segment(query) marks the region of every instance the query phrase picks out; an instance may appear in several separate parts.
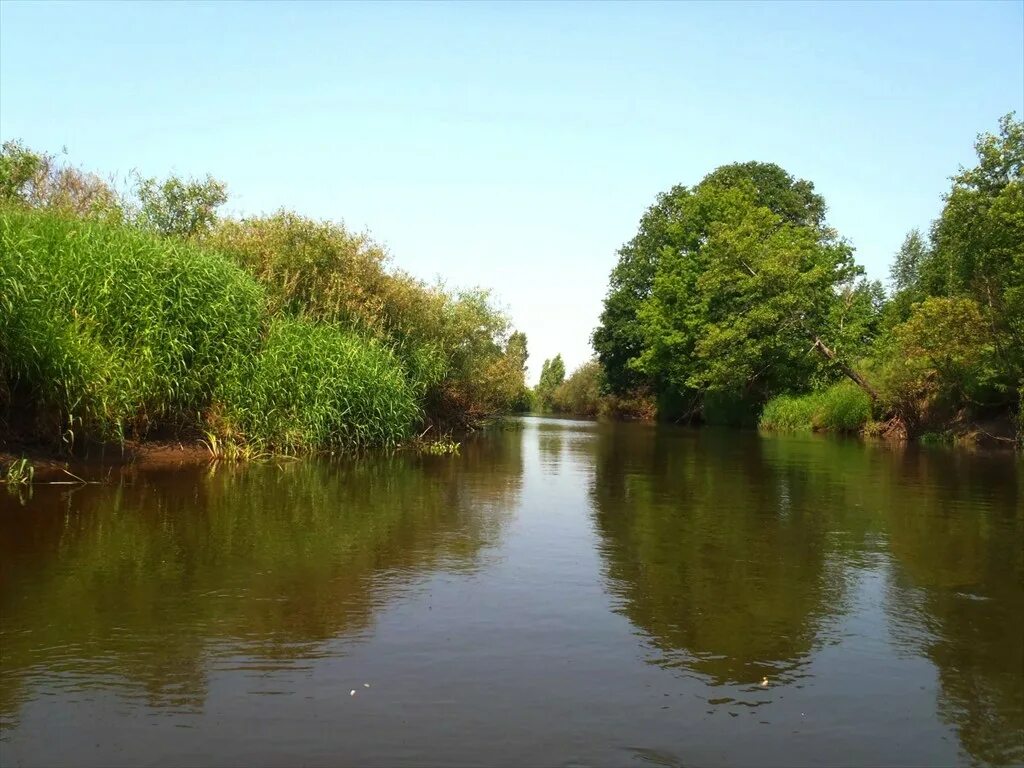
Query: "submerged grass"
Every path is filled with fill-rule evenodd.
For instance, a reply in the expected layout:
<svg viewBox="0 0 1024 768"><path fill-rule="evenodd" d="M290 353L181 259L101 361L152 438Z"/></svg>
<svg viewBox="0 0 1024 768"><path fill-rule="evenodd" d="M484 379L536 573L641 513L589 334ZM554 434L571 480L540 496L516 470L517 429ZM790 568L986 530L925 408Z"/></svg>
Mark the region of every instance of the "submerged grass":
<svg viewBox="0 0 1024 768"><path fill-rule="evenodd" d="M869 396L851 382L840 382L826 389L802 395L781 395L771 399L765 405L759 421L759 428L770 431L823 431L853 433L861 431L871 420L871 402Z"/></svg>

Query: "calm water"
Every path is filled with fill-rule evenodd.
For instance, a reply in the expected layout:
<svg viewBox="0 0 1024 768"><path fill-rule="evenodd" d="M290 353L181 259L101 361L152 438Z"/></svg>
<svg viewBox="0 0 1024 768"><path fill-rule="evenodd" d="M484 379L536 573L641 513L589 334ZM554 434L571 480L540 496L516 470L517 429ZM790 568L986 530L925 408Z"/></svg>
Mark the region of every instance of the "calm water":
<svg viewBox="0 0 1024 768"><path fill-rule="evenodd" d="M522 427L464 444L462 456L134 473L106 486L39 488L22 502L0 490L0 761L5 765L577 765L1018 764L1024 762L1024 463L1012 456L890 448L827 440L528 419Z"/></svg>

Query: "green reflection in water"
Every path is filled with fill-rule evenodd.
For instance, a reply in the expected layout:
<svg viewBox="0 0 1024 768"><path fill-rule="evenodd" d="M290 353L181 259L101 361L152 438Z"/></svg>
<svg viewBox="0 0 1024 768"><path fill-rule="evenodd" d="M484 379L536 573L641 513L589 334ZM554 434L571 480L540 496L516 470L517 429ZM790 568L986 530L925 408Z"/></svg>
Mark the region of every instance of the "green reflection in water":
<svg viewBox="0 0 1024 768"><path fill-rule="evenodd" d="M297 462L278 466L254 466L137 474L114 486L93 486L68 492L37 492L30 506L7 509L0 531L0 612L3 616L0 717L16 717L26 679L36 674L63 688L124 688L125 695L143 695L151 706L201 710L206 696L208 658L245 657L268 668L332 652L324 643L339 636L356 637L371 625L375 609L430 571L473 569L481 547L495 542L521 488L520 435L509 433L464 445L461 457L392 458L340 463Z"/></svg>
<svg viewBox="0 0 1024 768"><path fill-rule="evenodd" d="M835 640L837 621L846 611L853 579L861 569L883 569L887 620L896 645L910 654L927 656L939 671L939 716L958 729L963 746L974 759L997 764L1024 762L1024 476L1019 457L884 446L808 438L769 438L733 433L600 429L591 444L594 464L591 497L611 591L620 597L620 609L657 647L652 662L696 673L713 684L755 685L764 676L783 680L800 675L815 648Z"/></svg>

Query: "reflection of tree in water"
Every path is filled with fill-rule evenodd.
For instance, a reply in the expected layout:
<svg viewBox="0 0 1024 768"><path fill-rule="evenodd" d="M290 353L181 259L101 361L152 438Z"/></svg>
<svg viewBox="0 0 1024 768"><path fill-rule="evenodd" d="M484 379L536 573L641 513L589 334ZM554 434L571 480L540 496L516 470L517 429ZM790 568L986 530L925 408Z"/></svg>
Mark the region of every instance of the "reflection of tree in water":
<svg viewBox="0 0 1024 768"><path fill-rule="evenodd" d="M828 561L829 514L816 505L805 475L775 472L764 460L756 435L664 432L652 438L650 431L636 429L603 436L595 442L596 474L592 489L596 520L613 590L622 597L622 612L649 635L663 654L658 663L683 666L710 678L715 683L755 683L765 675L791 675L807 656L826 616L843 592L837 574Z"/></svg>
<svg viewBox="0 0 1024 768"><path fill-rule="evenodd" d="M550 469L559 467L563 445L563 433L565 428L562 424L539 422L532 427L536 432L536 438L542 466Z"/></svg>
<svg viewBox="0 0 1024 768"><path fill-rule="evenodd" d="M535 433L542 466L561 472L571 467L577 469L589 471L593 463L594 440L598 432L607 431L608 424L601 425L597 422L572 419L538 419L529 427Z"/></svg>
<svg viewBox="0 0 1024 768"><path fill-rule="evenodd" d="M131 695L144 695L154 705L199 709L205 699L207 663L212 657L257 659L278 666L321 652L323 642L342 635L356 636L370 626L375 610L431 569L472 569L481 547L498 539L507 509L514 507L521 480L520 435L511 433L464 445L462 457L405 457L332 463L312 462L155 474L116 487L92 486L68 494L38 493L26 507L6 514L0 526L0 612L3 616L0 715L13 718L29 684L121 686Z"/></svg>
<svg viewBox="0 0 1024 768"><path fill-rule="evenodd" d="M1015 457L910 451L896 465L898 473L883 506L895 561L888 610L897 640L934 662L940 681L939 711L944 720L957 727L962 746L977 760L998 764L1024 763L1024 511L1024 474Z"/></svg>

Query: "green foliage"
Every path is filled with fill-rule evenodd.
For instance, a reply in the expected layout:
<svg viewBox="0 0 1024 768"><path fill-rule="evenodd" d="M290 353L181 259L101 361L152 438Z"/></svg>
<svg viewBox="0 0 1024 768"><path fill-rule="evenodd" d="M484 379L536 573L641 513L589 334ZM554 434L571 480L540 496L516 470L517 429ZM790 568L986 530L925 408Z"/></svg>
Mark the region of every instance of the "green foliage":
<svg viewBox="0 0 1024 768"><path fill-rule="evenodd" d="M5 141L0 149L0 201L6 204L27 202L33 180L36 179L43 165L44 160L42 156L27 149L20 141Z"/></svg>
<svg viewBox="0 0 1024 768"><path fill-rule="evenodd" d="M934 428L953 419L965 404L983 405L986 400L999 395L996 349L990 324L986 322L982 307L971 299L930 297L912 306L909 318L893 329L878 350L876 379L880 385L883 403L901 415L911 433Z"/></svg>
<svg viewBox="0 0 1024 768"><path fill-rule="evenodd" d="M778 221L795 228L819 230L826 206L809 182L794 179L777 165L753 162L724 166L711 173L697 187L676 186L661 195L641 220L638 234L619 251L619 262L613 270L601 320L592 342L605 372L608 390L618 395L648 385L659 391L687 389L694 372L687 359L693 355L700 328L708 324L707 312L717 309L713 299L701 299L697 279L712 264L712 254L704 252L710 237L717 234L720 247L727 232L722 231L722 220L741 218L743 209L763 209ZM660 349L651 350L652 340Z"/></svg>
<svg viewBox="0 0 1024 768"><path fill-rule="evenodd" d="M416 444L418 452L422 454L435 456L454 455L459 455L460 451L460 443L449 437L439 439Z"/></svg>
<svg viewBox="0 0 1024 768"><path fill-rule="evenodd" d="M34 478L34 467L27 458L24 457L11 463L2 477L0 477L0 481L8 486L23 485L31 485Z"/></svg>
<svg viewBox="0 0 1024 768"><path fill-rule="evenodd" d="M185 180L172 175L161 182L154 178L137 178L135 191L138 201L135 219L138 226L165 236L185 238L194 237L210 231L217 221L217 209L227 201L226 185L210 176L202 180L191 179Z"/></svg>
<svg viewBox="0 0 1024 768"><path fill-rule="evenodd" d="M975 145L979 165L956 174L942 214L932 230L932 253L922 269L924 284L930 296L966 296L977 302L992 327L1005 386L1014 390L1024 379L1024 122L1007 115L1000 122L999 135L981 135Z"/></svg>
<svg viewBox="0 0 1024 768"><path fill-rule="evenodd" d="M96 218L117 222L123 218L122 204L113 188L97 176L69 165L52 154L33 152L17 141L6 141L0 149L0 205L10 205L57 209L75 216Z"/></svg>
<svg viewBox="0 0 1024 768"><path fill-rule="evenodd" d="M528 359L527 338L525 333L517 331L511 334L506 346L505 357L507 364L509 381L506 386L510 389L518 389L510 404L509 410L514 413L526 413L532 410L533 398L532 392L525 384L526 363Z"/></svg>
<svg viewBox="0 0 1024 768"><path fill-rule="evenodd" d="M600 364L595 359L580 366L566 379L554 389L551 398L552 408L555 412L588 417L597 417L601 407L601 393L603 382L603 374Z"/></svg>
<svg viewBox="0 0 1024 768"><path fill-rule="evenodd" d="M342 224L314 220L283 210L274 215L222 222L204 241L225 253L259 279L270 295L272 313L294 316L301 315L347 326L390 347L402 361L412 385L426 400L430 417L470 421L511 410L522 397L527 353L525 334L511 334L508 318L494 307L486 290L451 292L391 269L387 251L365 234L351 234Z"/></svg>
<svg viewBox="0 0 1024 768"><path fill-rule="evenodd" d="M218 393L222 407L219 427L224 434L287 451L334 448L349 449L396 445L408 436L419 411L415 395L394 355L378 343L331 324L282 317L274 320L259 354L241 356L226 374Z"/></svg>
<svg viewBox="0 0 1024 768"><path fill-rule="evenodd" d="M649 389L657 396L660 417L676 419L700 412L706 422L745 423L763 401L791 392L824 390L844 375L878 398L886 418L895 417L911 434L974 418L1001 417L1020 410L1024 373L1024 125L1010 114L1001 120L998 135L981 135L976 145L978 164L956 174L942 214L927 238L911 230L895 258L890 275L891 295L887 297L879 282L865 282L848 246L824 221L825 204L809 182L795 180L777 166L755 163L719 167L694 188L677 186L661 196L642 218L637 235L620 250L594 343L609 392ZM809 424L805 404L786 395L767 409L768 422ZM860 421L860 409L837 421L840 430Z"/></svg>
<svg viewBox="0 0 1024 768"><path fill-rule="evenodd" d="M933 225L928 244L913 231L897 256L892 275L894 294L885 312L887 332L872 353L884 402L901 417L910 433L945 431L952 422L1019 410L1024 377L1024 124L1009 114L1000 121L999 135L982 134L975 145L979 163L956 174L941 216Z"/></svg>
<svg viewBox="0 0 1024 768"><path fill-rule="evenodd" d="M765 405L760 416L759 428L770 431L813 431L814 416L818 406L819 398L817 393L804 395L778 395L769 400Z"/></svg>
<svg viewBox="0 0 1024 768"><path fill-rule="evenodd" d="M812 380L833 381L838 374L828 363L806 354L811 343L822 334L842 360L859 353L875 337L882 295L880 285L855 282L860 270L853 262L851 249L824 225L825 204L810 182L796 179L774 164L746 163L719 167L694 188L679 186L662 195L642 219L638 235L620 250L601 320L593 339L610 392L624 392L643 384L657 392L662 417L674 418L701 410L700 401L713 398L705 414L721 413L727 422L751 422L758 401L778 392L800 387ZM733 416L726 403L745 403Z"/></svg>
<svg viewBox="0 0 1024 768"><path fill-rule="evenodd" d="M860 431L869 423L872 413L871 399L864 391L851 382L842 381L826 389L802 395L778 395L767 402L761 414L759 425L761 429L772 431L823 431L845 433L855 433Z"/></svg>
<svg viewBox="0 0 1024 768"><path fill-rule="evenodd" d="M151 423L182 419L192 421L209 405L223 369L258 345L265 296L256 282L224 258L177 241L158 239L126 227L71 217L60 212L0 208L0 358L15 401L36 410L51 438L63 433L69 440L78 429L107 439L144 431Z"/></svg>
<svg viewBox="0 0 1024 768"><path fill-rule="evenodd" d="M0 268L0 395L6 405L27 406L38 423L29 432L111 438L139 435L154 426L204 427L213 453L331 447L350 448L393 444L405 437L416 419L465 425L529 404L525 381L527 342L483 290L451 291L391 269L386 252L366 235L352 235L341 225L283 212L251 219L218 221L217 210L226 200L225 185L209 176L202 180L140 178L126 207L101 180L8 141L0 154L0 205L3 217L3 257Z"/></svg>
<svg viewBox="0 0 1024 768"><path fill-rule="evenodd" d="M548 359L543 362L540 378L534 392L534 402L538 412L550 412L555 409L554 397L555 391L563 382L565 378L565 367L561 355L557 354L554 358Z"/></svg>
<svg viewBox="0 0 1024 768"><path fill-rule="evenodd" d="M769 208L757 205L757 191L750 185L727 187L701 186L690 199L694 219L704 217L699 247L689 251L666 251L658 263L652 291L638 311L646 348L632 364L665 387L680 391L744 392L753 389L767 395L805 382L821 364L807 354L809 339L831 327L843 289L853 291L852 282L858 272L848 247L829 232L787 222Z"/></svg>
<svg viewBox="0 0 1024 768"><path fill-rule="evenodd" d="M650 294L657 264L664 249L672 247L681 235L677 222L679 211L691 194L686 187L677 186L659 195L655 203L643 215L636 235L619 250L619 259L610 276L609 287L599 325L592 336L592 343L605 373L606 386L611 393L621 395L646 383L645 378L631 366L631 362L640 356L644 347L643 335L638 322L638 315L641 304Z"/></svg>

